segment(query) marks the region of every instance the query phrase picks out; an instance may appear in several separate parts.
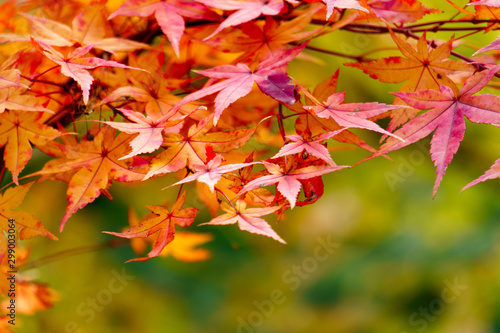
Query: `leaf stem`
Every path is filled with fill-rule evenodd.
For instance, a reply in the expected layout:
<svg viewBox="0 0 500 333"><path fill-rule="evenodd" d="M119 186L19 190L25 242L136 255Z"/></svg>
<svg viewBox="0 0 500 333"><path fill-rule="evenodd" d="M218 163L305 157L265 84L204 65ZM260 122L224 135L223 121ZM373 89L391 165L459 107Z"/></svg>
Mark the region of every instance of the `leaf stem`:
<svg viewBox="0 0 500 333"><path fill-rule="evenodd" d="M229 199L225 193L218 188L216 187L213 188L218 192L221 193L230 204L236 213L237 212L238 212L235 207L231 200Z"/></svg>
<svg viewBox="0 0 500 333"><path fill-rule="evenodd" d="M110 248L114 248L124 246L129 244L129 240L118 238L109 241L97 244L75 248L63 251L46 256L36 260L33 260L23 265L18 267L18 271L31 269L39 267L52 262L76 255L97 251Z"/></svg>
<svg viewBox="0 0 500 333"><path fill-rule="evenodd" d="M347 58L352 59L358 61L362 61L364 57L360 56L356 56L347 54L324 49L317 47L309 45L307 45L306 48L307 49L331 55Z"/></svg>

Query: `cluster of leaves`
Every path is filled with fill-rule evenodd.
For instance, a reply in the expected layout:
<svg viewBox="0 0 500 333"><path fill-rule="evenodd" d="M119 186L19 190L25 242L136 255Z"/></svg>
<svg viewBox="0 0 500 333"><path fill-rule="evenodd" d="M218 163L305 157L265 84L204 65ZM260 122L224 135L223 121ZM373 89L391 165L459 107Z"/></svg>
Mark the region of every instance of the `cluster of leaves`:
<svg viewBox="0 0 500 333"><path fill-rule="evenodd" d="M196 187L185 186L205 204L213 218L204 224L238 224L240 229L285 242L266 221L272 213L280 219L286 210L314 203L323 195L322 175L348 167L335 164L329 150L335 142L357 146L371 153L367 159L386 154L432 135L430 153L437 170L434 195L465 134L465 116L474 123L500 124L500 96L488 94L474 95L497 77L496 55L469 58L452 50L465 35L442 42L428 37L451 23L473 24L472 33L495 31L499 24L500 2L492 0L470 2L463 8L451 3L457 10L449 21L416 23L426 15L440 12L413 0L270 0L159 0L89 1L28 0L5 2L0 9L0 146L3 154L2 177L11 177L13 187L4 191L0 203L2 230L7 231L7 219L14 218L20 240L42 235L57 240L35 217L16 210L33 183L22 184L24 178L37 177L37 181L56 180L68 183L66 209L60 224L61 232L71 216L103 194L111 198L108 191L113 181L131 183L175 174L182 179L170 186L180 186L176 203L147 207L152 213L140 221L131 211L128 231L107 233L132 240L131 245L140 256L152 245L147 255L131 260L145 260L168 253L185 261L204 260L208 252L193 247L211 240L209 235L179 231L173 244L176 226L187 227L195 221L198 209L185 204L184 184L196 181ZM306 53L311 40L339 30L361 33L388 33L401 55L367 61L362 55L344 65L358 68L377 81L402 84L392 105L377 103L344 103L345 92L336 92L339 71L310 91L287 74L288 64ZM38 292L25 302L50 305L55 294L41 284L20 279ZM33 146L51 158L39 171L20 177L32 157ZM354 128L381 133L385 142L376 150L350 130ZM465 187L500 176L500 159L482 176ZM2 273L7 274L7 241L3 232L0 239ZM500 50L499 40L479 49L476 53ZM388 129L381 128L374 120L390 116ZM0 292L5 295L8 288L3 277Z"/></svg>

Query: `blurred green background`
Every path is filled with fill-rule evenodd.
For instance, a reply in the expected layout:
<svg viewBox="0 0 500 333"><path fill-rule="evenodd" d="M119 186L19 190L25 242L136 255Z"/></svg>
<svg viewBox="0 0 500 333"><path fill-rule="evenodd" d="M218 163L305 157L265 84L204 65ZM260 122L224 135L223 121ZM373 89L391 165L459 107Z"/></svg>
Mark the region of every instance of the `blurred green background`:
<svg viewBox="0 0 500 333"><path fill-rule="evenodd" d="M428 151L429 139L390 154L393 162L380 157L349 169L324 176L325 195L313 205L288 211L287 219L278 223L270 222L278 234L288 242L285 246L269 238L240 231L236 226L195 226L210 219L206 209L200 212L190 230L214 233L215 240L205 245L212 253L212 259L197 263L184 263L170 257L124 264L126 260L136 257L129 247L111 249L65 258L25 272L47 283L60 293L60 300L53 308L30 317L21 316L22 325L17 332L70 333L138 332L277 333L285 332L386 333L481 333L500 332L500 230L499 179L486 182L460 193L462 187L485 172L500 155L499 128L487 125L478 125L467 122L467 130L459 151L450 165L436 197L431 198L435 172ZM112 201L102 196L72 217L61 234L56 231L64 211L66 184L48 181L33 186L21 208L32 213L61 239L57 242L40 238L33 242L33 259L72 248L91 245L114 238L101 231L118 231L127 226L127 206L134 206L141 217L145 214L144 204L160 204L175 197L177 189L160 190L173 181L167 177L130 188L116 183L111 186ZM320 61L313 63L297 60L290 67L290 75L310 88L340 69L339 91L347 91L346 102L367 101L392 102L390 91L397 91L398 85L383 84L373 80L358 70L343 66L344 59L309 52ZM394 45L388 36L359 36L339 31L314 43L330 50L360 54L384 45ZM339 164L352 164L366 157L367 153L358 149L333 152L332 157ZM359 135L375 146L380 136L358 130ZM487 43L489 36L474 39L474 43ZM434 20L448 16L433 15L428 18ZM192 199L194 207L201 207L197 199ZM374 58L392 53L374 53ZM324 243L334 243L327 251ZM445 11L451 7L442 0ZM34 156L41 164L44 157Z"/></svg>

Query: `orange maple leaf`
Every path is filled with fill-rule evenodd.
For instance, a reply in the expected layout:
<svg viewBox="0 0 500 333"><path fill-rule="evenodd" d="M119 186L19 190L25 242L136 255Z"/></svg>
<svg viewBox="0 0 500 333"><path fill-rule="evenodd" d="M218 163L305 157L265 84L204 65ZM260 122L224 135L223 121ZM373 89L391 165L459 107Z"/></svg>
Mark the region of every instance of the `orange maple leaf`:
<svg viewBox="0 0 500 333"><path fill-rule="evenodd" d="M192 224L198 211L196 208L189 208L181 209L185 201L185 192L177 199L170 212L165 205L159 206L146 206L153 214L142 221L139 225L131 227L130 229L121 233L104 231L106 233L120 237L132 239L139 238L146 238L153 234L158 232L158 237L152 249L146 257L137 258L129 260L126 262L137 261L143 261L158 256L168 244L174 240L175 234L175 224L184 227Z"/></svg>
<svg viewBox="0 0 500 333"><path fill-rule="evenodd" d="M212 147L215 153L224 153L243 146L250 138L256 128L235 130L228 132L217 132L207 133L212 126L213 114L190 128L186 137L180 134L172 133L166 133L164 136L164 141L163 145L169 148L154 157L151 164L151 168L145 178L146 179L158 174L178 171L187 165L192 168L196 165L204 165L207 161L206 154L206 150L208 146Z"/></svg>
<svg viewBox="0 0 500 333"><path fill-rule="evenodd" d="M150 45L122 38L112 37L106 38L107 31L112 31L106 18L106 12L103 4L94 4L85 8L72 20L72 28L59 22L50 20L46 18L35 16L25 13L20 14L30 22L30 32L34 38L47 44L54 46L71 46L77 43L84 45L94 45L94 48L100 49L113 54L116 52L129 52L140 49L147 49ZM29 41L29 36L26 36L26 41ZM15 36L13 37L19 39L19 37Z"/></svg>
<svg viewBox="0 0 500 333"><path fill-rule="evenodd" d="M225 51L229 51L235 53L244 53L233 62L240 62L252 56L256 59L265 59L277 53L279 54L288 48L288 44L306 39L319 32L321 28L308 31L304 31L309 24L314 15L321 7L317 7L289 21L278 22L271 17L267 16L264 24L252 21L241 25L241 33L237 30L232 31L222 38L218 38L206 41L206 43Z"/></svg>
<svg viewBox="0 0 500 333"><path fill-rule="evenodd" d="M176 233L176 237L170 246L164 248L159 256L166 256L170 255L179 260L186 262L193 262L206 260L211 257L210 251L204 248L198 248L197 246L201 245L213 240L213 235L209 233L198 233L185 231Z"/></svg>
<svg viewBox="0 0 500 333"><path fill-rule="evenodd" d="M0 113L3 113L6 109L11 110L34 111L40 111L44 112L55 113L54 112L44 107L40 104L38 99L34 96L25 93L26 89L23 87L11 87L4 89L0 89Z"/></svg>
<svg viewBox="0 0 500 333"><path fill-rule="evenodd" d="M43 224L30 214L25 212L12 210L21 204L30 188L34 182L32 182L27 184L10 188L5 191L3 195L0 195L0 225L1 229L6 231L9 230L9 219L14 219L15 221L14 225L16 230L19 234L20 239L27 239L39 236L47 237L54 240L58 240L58 238L48 231L46 229Z"/></svg>
<svg viewBox="0 0 500 333"><path fill-rule="evenodd" d="M48 162L41 171L37 172L31 175L43 175L42 179L54 178L50 176L55 174L56 179L61 179L61 174L69 172L71 177L69 183L67 194L69 201L60 226L61 231L71 215L94 200L111 185L112 180L130 182L141 180L145 174L145 167L144 163L137 166L131 165L130 159L124 160L119 159L129 150L128 146L132 136L122 133L115 138L116 131L111 127L103 126L92 140L84 139L78 144L69 148L62 146L64 157Z"/></svg>
<svg viewBox="0 0 500 333"><path fill-rule="evenodd" d="M415 48L397 36L390 30L391 36L404 57L399 56L379 59L367 62L359 63L346 63L345 65L361 69L364 73L369 74L371 78L390 83L397 83L406 81L399 91L402 92L412 92L427 89L439 90L440 85L455 87L452 81L447 75L460 71L472 71L475 67L462 61L452 60L449 59L452 48L453 38L434 49L429 48L426 38L426 32L421 36ZM397 110L393 110L391 113L392 120L387 130L392 131L397 127L414 118L419 110L404 108ZM405 104L399 98L395 98L394 104Z"/></svg>
<svg viewBox="0 0 500 333"><path fill-rule="evenodd" d="M11 171L14 183L18 184L18 176L31 158L33 150L31 144L38 146L45 145L48 141L52 140L61 135L57 130L44 124L40 121L42 114L38 113L30 113L14 111L0 113L0 147L5 146L4 159L6 167Z"/></svg>

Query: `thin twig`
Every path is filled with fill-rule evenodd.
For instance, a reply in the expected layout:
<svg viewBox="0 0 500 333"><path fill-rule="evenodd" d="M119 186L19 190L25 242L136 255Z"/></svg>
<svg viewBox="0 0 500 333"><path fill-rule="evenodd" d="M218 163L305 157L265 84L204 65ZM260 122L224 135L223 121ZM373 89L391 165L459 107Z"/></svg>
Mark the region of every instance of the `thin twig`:
<svg viewBox="0 0 500 333"><path fill-rule="evenodd" d="M98 244L87 246L80 247L63 251L46 256L36 260L33 260L19 267L18 266L18 271L31 269L42 266L51 262L81 254L88 253L105 249L118 247L128 245L129 241L125 239L113 239L113 240Z"/></svg>

